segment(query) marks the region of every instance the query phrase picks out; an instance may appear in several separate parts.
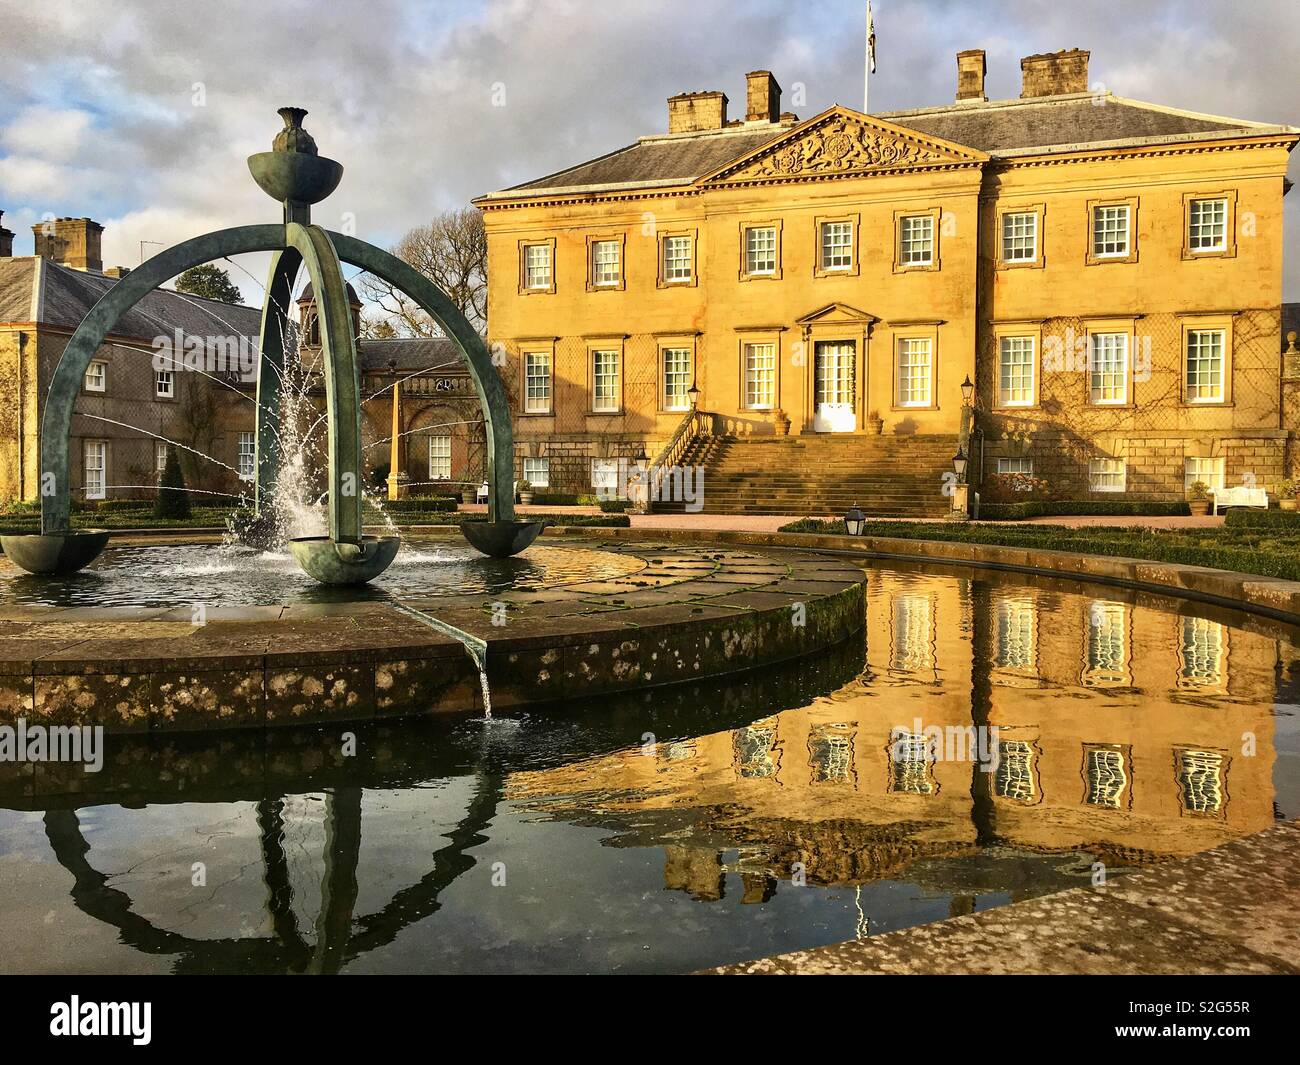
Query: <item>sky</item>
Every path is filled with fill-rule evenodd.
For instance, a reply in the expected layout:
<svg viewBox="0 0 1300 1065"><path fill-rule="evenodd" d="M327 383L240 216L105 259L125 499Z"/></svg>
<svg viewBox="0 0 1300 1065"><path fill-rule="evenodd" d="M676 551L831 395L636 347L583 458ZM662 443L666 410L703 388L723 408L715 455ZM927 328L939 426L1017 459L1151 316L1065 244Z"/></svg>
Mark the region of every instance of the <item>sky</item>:
<svg viewBox="0 0 1300 1065"><path fill-rule="evenodd" d="M477 195L543 175L666 129L666 97L681 91L723 89L743 118L745 71L770 68L787 91L802 83L806 102L782 105L806 118L836 103L861 108L865 3L798 0L329 0L185 0L0 0L0 207L19 254L32 254L31 226L47 215L90 216L104 225L104 264L133 266L165 246L208 230L279 218L247 173L245 157L270 148L280 105L307 107L306 126L326 154L347 167L340 189L314 211L314 220L387 247L408 229ZM1293 0L967 0L874 0L878 64L871 86L871 111L945 104L955 96L955 53L971 47L987 50L989 98L1018 97L1020 56L1072 46L1091 50L1090 82L1117 94L1215 114L1300 126L1300 70L1290 43L1300 39L1300 5ZM1285 299L1300 299L1300 197L1288 195ZM248 300L260 304L263 265L252 259L251 276L234 273ZM1291 180L1300 180L1299 151L1291 165Z"/></svg>

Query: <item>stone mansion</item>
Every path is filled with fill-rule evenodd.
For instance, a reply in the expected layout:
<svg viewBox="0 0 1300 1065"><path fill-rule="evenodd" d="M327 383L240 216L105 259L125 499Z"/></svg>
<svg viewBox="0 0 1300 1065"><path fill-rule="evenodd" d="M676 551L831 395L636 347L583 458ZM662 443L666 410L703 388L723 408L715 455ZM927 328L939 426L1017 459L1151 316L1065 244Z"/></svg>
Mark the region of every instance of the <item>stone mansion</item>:
<svg viewBox="0 0 1300 1065"><path fill-rule="evenodd" d="M982 50L958 54L955 103L872 116L839 105L804 121L781 109L781 87L767 70L748 73L743 117L730 118L724 92L691 92L668 99L667 130L564 170L481 198L489 241L489 334L509 355L522 477L577 492L608 482L620 460L641 456L703 463L707 509L832 514L856 500L869 512L942 513L941 481L958 446L969 455L969 481L979 489L997 474L1029 473L1056 496L1085 499L1179 500L1191 483L1277 485L1297 469L1293 435L1300 424L1300 355L1284 359L1282 210L1288 159L1300 129L1184 111L1089 90L1089 53L1078 49L1024 58L1020 99L988 101Z"/></svg>

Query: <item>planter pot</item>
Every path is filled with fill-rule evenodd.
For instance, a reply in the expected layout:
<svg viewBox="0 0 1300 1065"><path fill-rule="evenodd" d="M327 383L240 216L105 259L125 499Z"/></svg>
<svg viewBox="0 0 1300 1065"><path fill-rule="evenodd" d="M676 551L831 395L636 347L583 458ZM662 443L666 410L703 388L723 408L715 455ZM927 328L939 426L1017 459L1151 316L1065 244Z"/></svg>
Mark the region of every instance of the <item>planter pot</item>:
<svg viewBox="0 0 1300 1065"><path fill-rule="evenodd" d="M879 419L871 420L869 419L866 424L870 433L876 435L882 435L884 424L883 420Z"/></svg>
<svg viewBox="0 0 1300 1065"><path fill-rule="evenodd" d="M1189 501L1189 509L1192 516L1208 516L1211 507L1210 501L1200 500Z"/></svg>
<svg viewBox="0 0 1300 1065"><path fill-rule="evenodd" d="M1296 511L1298 506L1297 498L1292 497L1286 497L1279 499L1279 508L1286 511Z"/></svg>
<svg viewBox="0 0 1300 1065"><path fill-rule="evenodd" d="M781 436L785 436L789 434L791 423L787 415L781 410L773 411L773 421L775 434Z"/></svg>
<svg viewBox="0 0 1300 1065"><path fill-rule="evenodd" d="M520 492L519 497L521 505L532 505L534 498L534 494L530 492Z"/></svg>
<svg viewBox="0 0 1300 1065"><path fill-rule="evenodd" d="M462 503L468 505L476 502L476 493L472 490L466 490L461 493L461 499Z"/></svg>

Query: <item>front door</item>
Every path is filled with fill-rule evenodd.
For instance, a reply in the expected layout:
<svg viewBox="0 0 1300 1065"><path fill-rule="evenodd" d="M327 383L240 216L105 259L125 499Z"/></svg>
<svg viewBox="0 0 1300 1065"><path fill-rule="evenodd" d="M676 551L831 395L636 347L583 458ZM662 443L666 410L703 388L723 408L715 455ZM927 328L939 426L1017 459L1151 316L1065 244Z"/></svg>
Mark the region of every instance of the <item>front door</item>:
<svg viewBox="0 0 1300 1065"><path fill-rule="evenodd" d="M813 430L817 432L853 432L856 428L855 389L856 346L853 342L839 341L818 341L814 349L814 364L816 392Z"/></svg>

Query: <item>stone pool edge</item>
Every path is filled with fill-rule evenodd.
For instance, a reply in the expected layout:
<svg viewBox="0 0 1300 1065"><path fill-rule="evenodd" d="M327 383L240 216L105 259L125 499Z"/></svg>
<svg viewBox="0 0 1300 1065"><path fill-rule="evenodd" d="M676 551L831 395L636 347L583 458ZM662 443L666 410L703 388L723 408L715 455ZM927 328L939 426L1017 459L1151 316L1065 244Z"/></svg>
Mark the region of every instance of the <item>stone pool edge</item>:
<svg viewBox="0 0 1300 1065"><path fill-rule="evenodd" d="M547 528L545 536L561 537L583 533L613 540L647 538L685 543L697 539L726 544L803 550L858 558L944 563L1013 572L1069 577L1093 583L1119 585L1217 606L1239 609L1289 623L1300 624L1300 582L1241 572L1116 556L1082 555L1058 551L945 541L825 534L745 532L741 531L602 529Z"/></svg>
<svg viewBox="0 0 1300 1065"><path fill-rule="evenodd" d="M111 734L254 729L482 711L479 675L459 642L422 627L380 602L331 605L214 609L205 626L188 625L189 609L13 607L0 610L0 724L101 725ZM703 545L695 551L645 550L645 555L664 556L658 578L642 570L623 581L593 582L554 590L568 605L547 606L543 593L514 593L523 617L497 626L481 594L405 600L484 640L494 707L505 709L731 675L816 653L853 637L864 625L864 574L854 563L796 555L775 559L756 551L747 558Z"/></svg>

